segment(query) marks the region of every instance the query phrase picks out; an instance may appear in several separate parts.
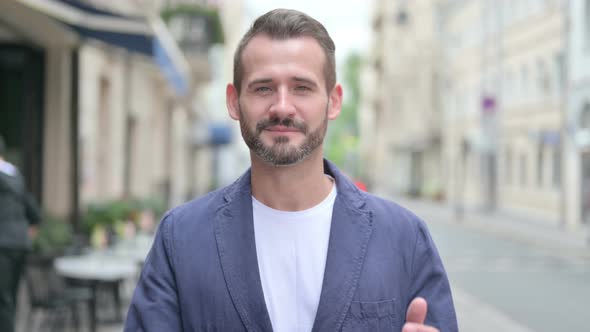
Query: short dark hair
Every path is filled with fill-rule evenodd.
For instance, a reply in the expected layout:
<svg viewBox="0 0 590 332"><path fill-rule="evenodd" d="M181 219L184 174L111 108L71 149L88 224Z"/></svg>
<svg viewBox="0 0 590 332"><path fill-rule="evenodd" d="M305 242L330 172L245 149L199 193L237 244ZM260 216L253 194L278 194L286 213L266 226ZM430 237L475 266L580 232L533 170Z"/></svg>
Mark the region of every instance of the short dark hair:
<svg viewBox="0 0 590 332"><path fill-rule="evenodd" d="M239 95L241 88L241 83L243 76L242 54L245 48L252 38L260 34L264 34L273 39L282 40L304 36L310 37L316 40L325 53L324 73L327 92L329 93L336 83L335 52L335 45L329 34L323 25L313 18L304 13L295 10L285 9L275 9L257 18L253 24L240 41L234 55L233 84L236 88Z"/></svg>
<svg viewBox="0 0 590 332"><path fill-rule="evenodd" d="M6 144L4 139L1 134L0 137L0 156L4 156L6 153L6 148L7 150Z"/></svg>

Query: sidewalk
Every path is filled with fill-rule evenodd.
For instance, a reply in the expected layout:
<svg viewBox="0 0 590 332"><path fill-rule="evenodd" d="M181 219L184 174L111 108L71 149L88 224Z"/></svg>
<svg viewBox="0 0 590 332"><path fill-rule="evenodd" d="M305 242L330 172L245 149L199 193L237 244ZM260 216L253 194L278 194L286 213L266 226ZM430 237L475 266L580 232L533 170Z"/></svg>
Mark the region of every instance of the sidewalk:
<svg viewBox="0 0 590 332"><path fill-rule="evenodd" d="M458 317L459 331L466 332L533 332L533 331L515 321L500 311L470 295L457 287L453 287L453 298L456 312Z"/></svg>
<svg viewBox="0 0 590 332"><path fill-rule="evenodd" d="M571 255L590 258L590 245L588 241L588 230L573 231L564 229L546 222L522 216L511 215L507 213L500 212L482 213L484 212L465 211L462 219L458 220L454 213L452 208L444 203L406 198L397 196L391 199L397 203L409 209L429 223L438 222L459 223L464 226L494 233L548 249L557 254Z"/></svg>
<svg viewBox="0 0 590 332"><path fill-rule="evenodd" d="M466 211L463 218L458 221L452 208L444 203L409 199L404 197L393 197L392 200L409 209L420 217L434 229L440 231L444 228L467 231L472 230L482 235L490 234L501 242L514 242L516 248L530 248L539 255L546 257L552 256L561 261L575 262L586 267L590 256L590 248L586 241L586 231L573 232L564 230L548 221L503 213L483 213L475 211ZM530 324L532 320L539 320L533 316L524 317L517 315L527 310L515 310L513 305L500 304L500 301L511 302L512 293L505 294L503 301L486 296L486 292L479 292L473 287L474 278L481 278L481 289L492 289L502 293L504 288L488 284L481 277L487 273L469 266L472 263L467 263L467 269L449 272L461 274L463 278L455 279L456 283L451 285L453 289L453 297L460 331L471 332L531 332L539 331ZM502 265L490 263L492 273L490 278L500 277L500 281L527 269L519 270L521 262L517 259L511 263L510 257L503 257ZM531 289L522 293L543 291L548 294L556 294L547 291L548 281L560 280L551 275L544 283L531 280ZM528 271L519 278L521 285L536 273ZM494 248L488 245L488 252L471 258L480 259L487 255L494 255ZM459 267L464 263L460 260L455 260L453 265L449 263L448 267ZM447 243L454 236L450 232L445 239ZM541 264L545 264L547 260L538 260ZM568 296L564 294L565 303ZM578 273L570 272L577 277ZM515 252L516 257L521 254ZM520 297L527 299L526 295ZM465 279L465 275L471 276Z"/></svg>

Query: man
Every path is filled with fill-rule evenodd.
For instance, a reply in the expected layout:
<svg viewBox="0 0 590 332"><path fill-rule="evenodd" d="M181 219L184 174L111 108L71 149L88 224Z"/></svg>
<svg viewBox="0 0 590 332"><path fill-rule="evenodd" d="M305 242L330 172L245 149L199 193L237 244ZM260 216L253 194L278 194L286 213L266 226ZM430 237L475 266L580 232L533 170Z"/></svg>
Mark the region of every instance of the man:
<svg viewBox="0 0 590 332"><path fill-rule="evenodd" d="M0 135L0 272L0 331L13 332L15 327L16 302L19 282L24 269L26 253L30 245L30 237L34 237L41 218L37 207L33 200L26 191L23 179L16 167L4 160L7 148L3 139Z"/></svg>
<svg viewBox="0 0 590 332"><path fill-rule="evenodd" d="M332 164L322 158L322 145L329 121L340 114L343 92L336 80L333 42L324 27L311 17L296 11L278 9L259 17L238 45L234 60L234 81L226 88L227 105L230 117L239 122L243 138L250 149L251 169L231 185L174 209L163 218L131 303L125 331L401 331L457 331L457 325L448 281L438 254L423 222L399 206L361 191Z"/></svg>

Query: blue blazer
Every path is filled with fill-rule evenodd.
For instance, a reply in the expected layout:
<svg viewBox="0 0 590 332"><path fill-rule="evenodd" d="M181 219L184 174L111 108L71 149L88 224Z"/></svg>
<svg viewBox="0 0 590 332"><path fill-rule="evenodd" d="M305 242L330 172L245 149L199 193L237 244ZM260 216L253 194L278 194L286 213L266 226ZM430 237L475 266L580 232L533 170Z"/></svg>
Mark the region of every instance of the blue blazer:
<svg viewBox="0 0 590 332"><path fill-rule="evenodd" d="M266 307L258 269L253 225L250 174L249 170L231 185L173 209L165 215L160 225L152 248L147 258L130 305L124 331L273 331ZM429 303L426 323L446 332L458 331L449 283L441 260L425 224L411 212L393 203L361 191L332 164L325 160L324 171L335 178L338 194L334 206L324 279L313 331L401 331L409 303L416 296L424 297Z"/></svg>

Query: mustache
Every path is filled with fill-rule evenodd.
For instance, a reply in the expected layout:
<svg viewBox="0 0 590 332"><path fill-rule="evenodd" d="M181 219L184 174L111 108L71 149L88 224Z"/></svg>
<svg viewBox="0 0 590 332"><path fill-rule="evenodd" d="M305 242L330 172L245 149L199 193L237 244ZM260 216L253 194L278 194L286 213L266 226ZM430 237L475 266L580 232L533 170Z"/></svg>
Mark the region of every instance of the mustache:
<svg viewBox="0 0 590 332"><path fill-rule="evenodd" d="M295 128L304 134L307 134L308 130L308 126L302 122L298 122L290 118L281 119L277 117L262 120L257 124L256 129L257 133L259 134L264 130L270 127L277 126L282 126L291 128Z"/></svg>

